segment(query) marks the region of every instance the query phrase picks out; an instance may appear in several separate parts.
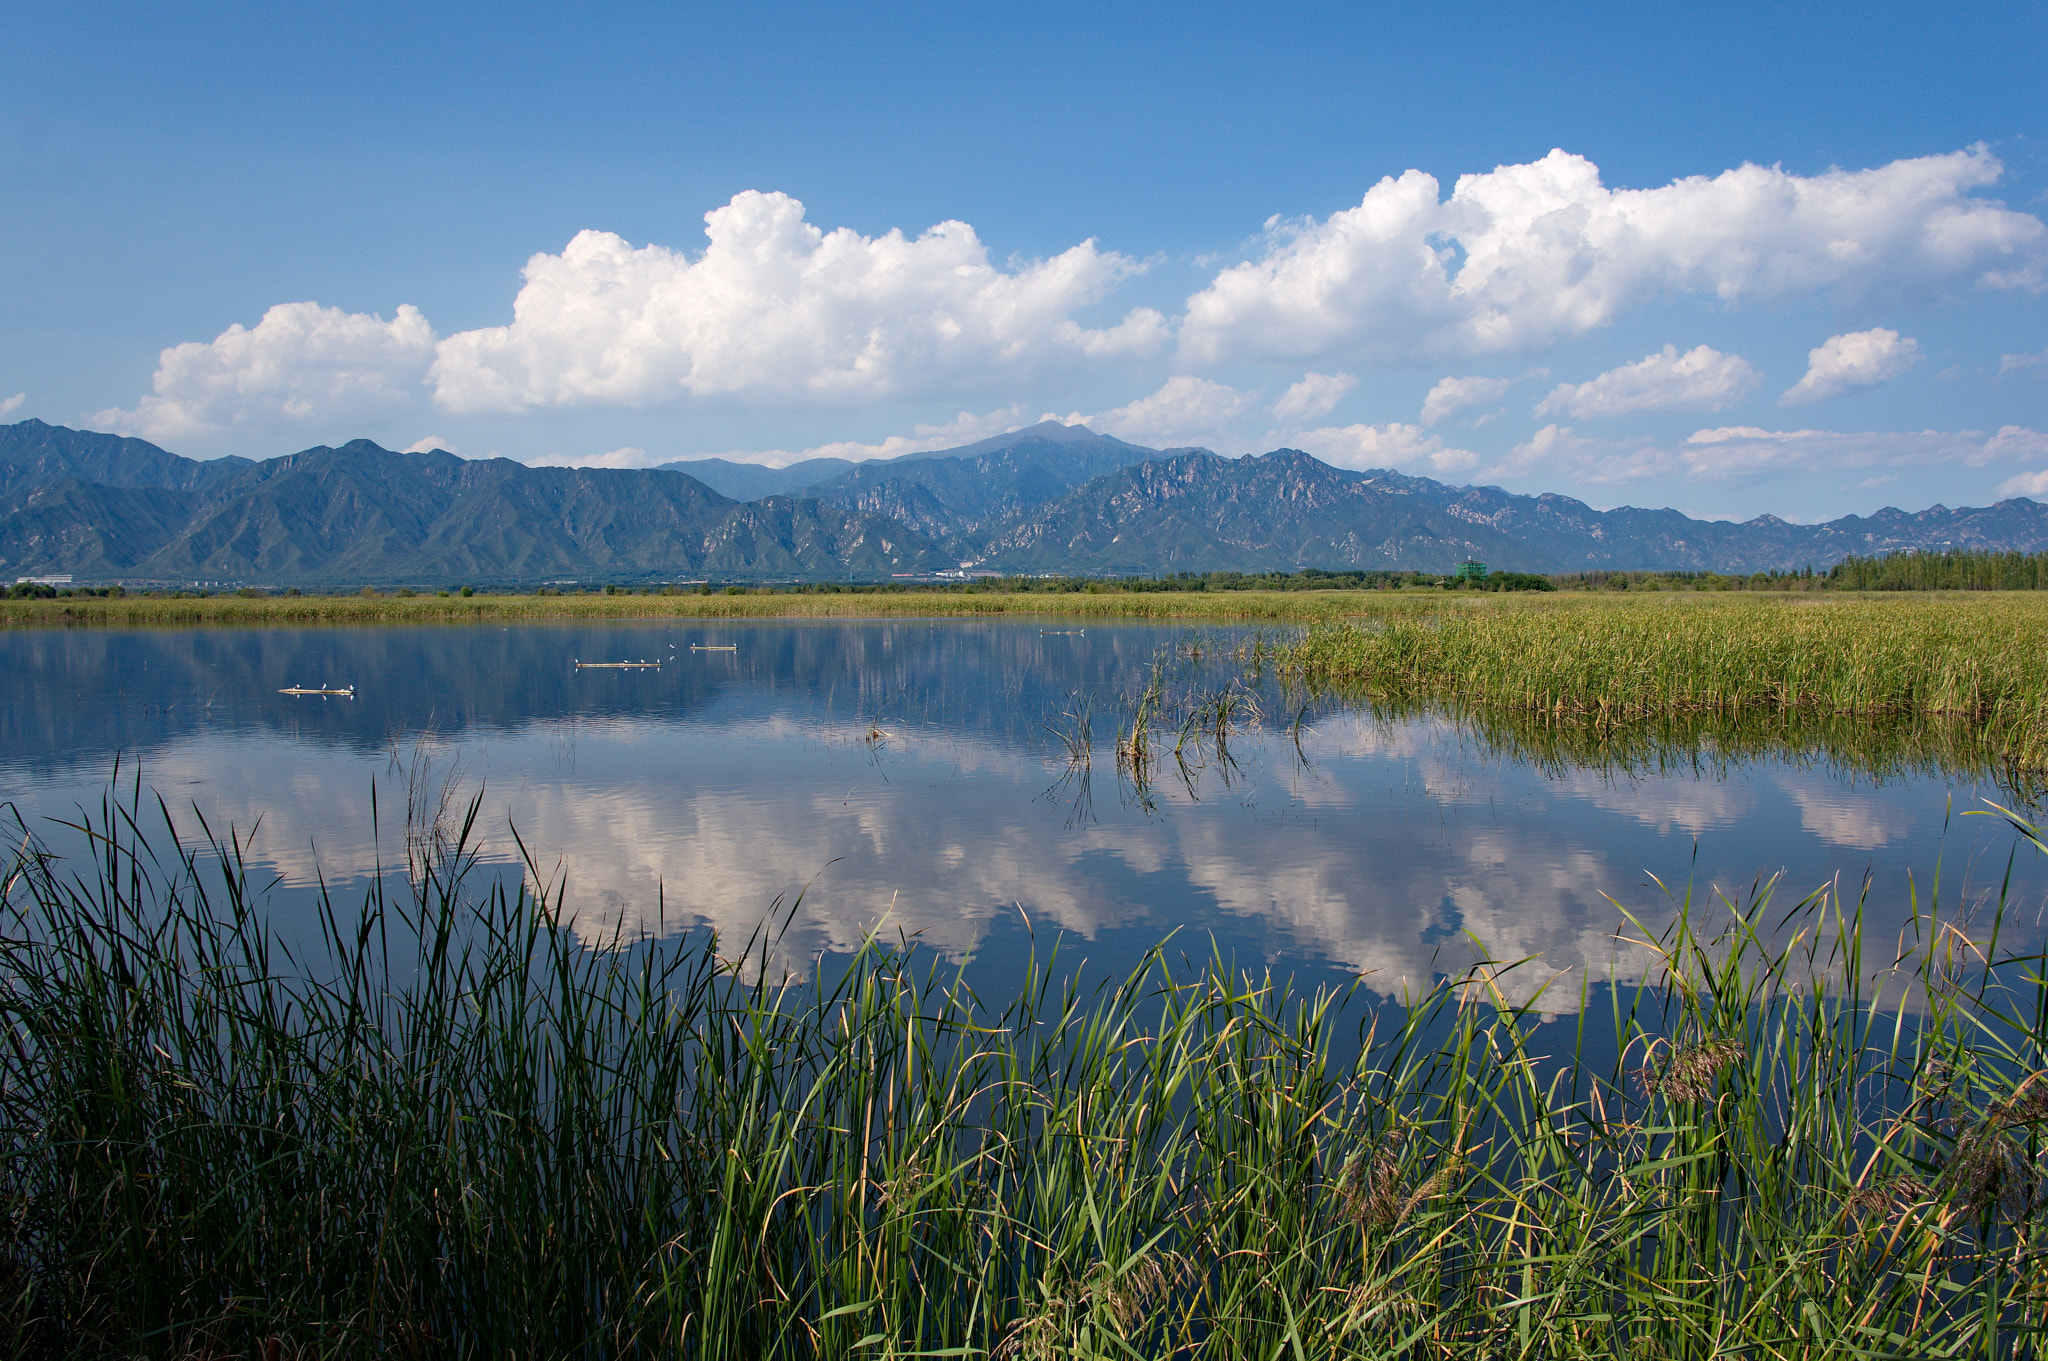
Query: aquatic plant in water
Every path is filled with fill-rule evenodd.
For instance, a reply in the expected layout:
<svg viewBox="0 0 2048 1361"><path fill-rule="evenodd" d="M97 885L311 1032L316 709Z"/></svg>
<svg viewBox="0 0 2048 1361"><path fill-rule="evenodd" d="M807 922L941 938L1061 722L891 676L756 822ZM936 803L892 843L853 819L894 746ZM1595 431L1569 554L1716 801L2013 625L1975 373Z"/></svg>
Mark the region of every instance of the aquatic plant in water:
<svg viewBox="0 0 2048 1361"><path fill-rule="evenodd" d="M16 1354L827 1357L2005 1357L2037 1351L2048 1316L2042 1135L2048 1131L2048 955L1997 911L1972 921L1928 898L1897 945L1866 932L1861 904L1823 890L1796 902L1675 899L1666 917L1616 916L1656 962L1642 979L1585 992L1575 1035L1505 997L1513 960L1485 960L1418 997L1310 989L1163 946L1127 975L1091 985L1056 945L1033 959L1011 998L989 1002L917 950L872 941L853 957L780 969L772 931L736 947L704 935L579 945L543 876L498 877L473 857L475 803L446 843L348 908L326 899L320 948L292 955L272 932L235 836L151 843L137 792L85 823L92 858L63 863L20 830L0 905L0 1083L0 1328Z"/></svg>
<svg viewBox="0 0 2048 1361"><path fill-rule="evenodd" d="M1394 699L1430 697L1611 728L1683 713L1728 716L1771 713L1817 718L1942 719L1973 726L2004 763L2021 771L2048 771L2048 677L2039 661L2048 651L2048 616L2024 597L1953 599L1664 598L1651 601L1621 598L1386 614L1362 623L1316 624L1285 657L1288 668L1309 684Z"/></svg>

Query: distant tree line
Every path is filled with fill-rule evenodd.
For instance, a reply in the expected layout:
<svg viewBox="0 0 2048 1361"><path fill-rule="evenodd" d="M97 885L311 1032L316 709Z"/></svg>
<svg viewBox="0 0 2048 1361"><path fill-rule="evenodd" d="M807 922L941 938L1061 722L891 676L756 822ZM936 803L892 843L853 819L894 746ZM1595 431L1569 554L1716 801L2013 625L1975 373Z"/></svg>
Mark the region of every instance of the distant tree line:
<svg viewBox="0 0 2048 1361"><path fill-rule="evenodd" d="M1829 589L1826 573L1817 574L1811 566L1783 571L1774 570L1749 574L1727 574L1705 571L1592 570L1583 572L1554 574L1549 578L1558 589L1576 591L1698 591L1702 592L1753 591L1799 592Z"/></svg>
<svg viewBox="0 0 2048 1361"><path fill-rule="evenodd" d="M2048 552L1914 551L1867 557L1850 557L1822 572L1810 566L1743 575L1699 571L1591 571L1542 575L1494 570L1483 577L1383 569L1327 570L1312 567L1290 572L1184 571L1153 576L986 576L966 580L811 582L560 583L479 587L343 586L307 589L308 593L416 595L531 594L837 594L896 593L975 594L1198 592L1441 589L1485 591L1848 591L2048 590ZM24 581L0 589L0 595L22 598L118 596L134 593L175 597L301 595L299 586L281 590L247 587L220 590L87 586L67 587Z"/></svg>
<svg viewBox="0 0 2048 1361"><path fill-rule="evenodd" d="M52 599L60 596L103 597L123 597L127 592L122 586L61 588L48 583L29 581L18 581L5 591L6 597L16 599Z"/></svg>
<svg viewBox="0 0 2048 1361"><path fill-rule="evenodd" d="M1851 556L1823 572L1810 566L1742 575L1707 572L1599 571L1554 575L1550 578L1560 589L1598 591L1765 591L1788 592L1835 591L2048 590L2048 553L1969 551L1904 551L1868 557Z"/></svg>
<svg viewBox="0 0 2048 1361"><path fill-rule="evenodd" d="M1184 572L1148 577L988 577L966 586L966 591L1041 592L1215 592L1248 591L1386 590L1425 587L1489 590L1552 590L1556 588L1547 576L1496 571L1483 578L1460 581L1449 575L1397 570L1332 570L1307 568L1291 572L1244 573L1232 571Z"/></svg>
<svg viewBox="0 0 2048 1361"><path fill-rule="evenodd" d="M1920 551L1898 553L1869 558L1849 557L1828 571L1829 584L1839 589L1883 591L1946 590L2048 590L2048 553L1954 551L1937 553Z"/></svg>

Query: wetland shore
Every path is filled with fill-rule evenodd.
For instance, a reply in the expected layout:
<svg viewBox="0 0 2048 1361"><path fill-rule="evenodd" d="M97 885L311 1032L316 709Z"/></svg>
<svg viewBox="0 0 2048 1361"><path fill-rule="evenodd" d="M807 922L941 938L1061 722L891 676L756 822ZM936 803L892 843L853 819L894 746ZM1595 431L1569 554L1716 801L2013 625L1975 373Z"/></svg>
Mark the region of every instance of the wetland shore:
<svg viewBox="0 0 2048 1361"><path fill-rule="evenodd" d="M1977 726L2009 763L2026 770L2048 770L2048 592L1827 592L1343 590L1029 590L992 587L953 590L664 593L192 596L143 595L0 599L0 626L13 628L412 625L559 621L736 621L907 618L1100 620L1272 625L1299 633L1272 646L1267 657L1309 688L1388 700L1436 699L1610 728L1684 712L1728 716L1770 713L1872 719L1931 718Z"/></svg>
<svg viewBox="0 0 2048 1361"><path fill-rule="evenodd" d="M991 587L945 590L793 590L755 587L736 593L587 592L565 593L214 595L136 593L0 599L0 626L362 624L566 619L592 620L1047 616L1116 619L1244 620L1300 623L1459 614L1475 617L1620 618L1631 612L1835 608L1857 602L1898 611L1901 618L1992 609L2007 619L2048 621L2048 592L1681 591L1677 590L1513 592L1450 590L1429 586L1395 589L1133 590L1106 583L1098 590L1022 590Z"/></svg>

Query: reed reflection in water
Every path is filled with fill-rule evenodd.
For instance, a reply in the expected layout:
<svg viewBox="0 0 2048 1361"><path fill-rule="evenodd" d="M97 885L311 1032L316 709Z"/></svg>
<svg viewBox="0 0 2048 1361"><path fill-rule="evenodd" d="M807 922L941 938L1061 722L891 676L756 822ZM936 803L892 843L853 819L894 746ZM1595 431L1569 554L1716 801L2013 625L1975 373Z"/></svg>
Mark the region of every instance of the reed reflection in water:
<svg viewBox="0 0 2048 1361"><path fill-rule="evenodd" d="M1737 893L1780 872L1794 897L1838 877L1851 896L1867 871L1874 930L1906 920L1910 876L1943 869L1950 894L1995 891L2011 838L1949 811L2027 795L1954 723L1782 725L1670 719L1603 728L1289 691L1269 669L1270 641L1250 632L1121 627L1049 636L1037 624L860 621L698 627L265 631L259 639L161 634L0 642L46 686L0 771L6 794L35 823L99 801L114 750L126 752L179 818L253 831L252 857L278 879L272 911L303 911L320 877L341 888L422 853L404 810L453 807L479 791L484 865L521 874L515 828L586 940L705 924L743 940L781 903L785 960L855 949L870 930L911 937L994 978L1036 937L1069 932L1100 968L1120 969L1176 929L1183 946L1310 973L1366 973L1372 989L1393 995L1463 968L1476 937L1498 959L1537 958L1504 981L1516 999L1568 1012L1585 980L1635 976L1642 962L1617 943L1617 902L1655 921L1688 881ZM376 698L283 708L268 681L291 670L345 679L384 671ZM173 714L108 721L107 701L48 702L47 693L88 679L95 653L132 662L119 702ZM674 652L714 637L739 649L636 674L576 675L565 659ZM2037 930L2040 871L2020 865L2012 918ZM454 688L489 664L533 669L467 690ZM213 719L175 718L200 693Z"/></svg>

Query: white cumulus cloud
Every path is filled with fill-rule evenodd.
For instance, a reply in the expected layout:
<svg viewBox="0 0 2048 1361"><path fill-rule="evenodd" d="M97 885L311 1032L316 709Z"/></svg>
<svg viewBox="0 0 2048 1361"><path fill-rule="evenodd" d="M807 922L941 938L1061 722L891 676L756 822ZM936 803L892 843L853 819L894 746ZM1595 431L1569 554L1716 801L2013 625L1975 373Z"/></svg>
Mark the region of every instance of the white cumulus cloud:
<svg viewBox="0 0 2048 1361"><path fill-rule="evenodd" d="M1986 466L1994 462L2025 460L2048 458L2048 435L2028 428L2015 425L2002 426L1976 453L1966 457L1966 465L1976 467Z"/></svg>
<svg viewBox="0 0 2048 1361"><path fill-rule="evenodd" d="M1791 406L1813 403L1865 387L1879 385L1907 371L1918 359L1918 342L1885 327L1837 335L1810 351L1808 368L1802 379L1780 397L1780 405Z"/></svg>
<svg viewBox="0 0 2048 1361"><path fill-rule="evenodd" d="M1025 407L1015 404L983 415L963 411L951 422L915 425L911 435L891 435L877 442L837 441L799 450L730 450L712 454L653 453L631 446L595 455L549 455L530 460L537 466L646 467L684 459L711 457L778 468L817 458L837 458L857 462L954 448L1018 429L1026 423Z"/></svg>
<svg viewBox="0 0 2048 1361"><path fill-rule="evenodd" d="M661 245L634 246L611 232L583 230L557 255L537 254L528 261L510 325L457 333L442 341L432 373L437 401L451 412L498 412L583 404L647 406L685 395L728 395L837 402L944 391L964 383L1007 381L1049 363L1157 353L1169 339L1164 317L1140 307L1110 329L1085 329L1071 317L1142 266L1087 241L1049 259L1000 270L969 224L947 221L912 239L895 230L872 239L846 228L826 232L804 220L804 205L784 194L747 191L705 215L708 246L695 258Z"/></svg>
<svg viewBox="0 0 2048 1361"><path fill-rule="evenodd" d="M1982 431L1936 431L1856 432L1815 429L1773 430L1749 426L1703 429L1689 436L1677 453L1685 473L1691 477L1719 479L1778 475L1790 473L1948 464L1974 468L2028 458L2043 452L2043 437L2019 427L2006 427L1990 437Z"/></svg>
<svg viewBox="0 0 2048 1361"><path fill-rule="evenodd" d="M1612 440L1584 437L1568 426L1552 423L1539 428L1529 439L1513 447L1508 454L1481 472L1482 478L1563 477L1586 483L1619 483L1668 474L1676 470L1677 460L1646 438Z"/></svg>
<svg viewBox="0 0 2048 1361"><path fill-rule="evenodd" d="M2048 458L2048 435L2010 424L1989 435L1980 430L1944 431L1847 432L1816 429L1773 430L1750 426L1721 427L1696 431L1675 454L1683 471L1690 477L1716 479L1755 477L1814 471L1924 468L1931 465L1950 465L1973 469Z"/></svg>
<svg viewBox="0 0 2048 1361"><path fill-rule="evenodd" d="M116 431L161 441L243 427L302 426L330 435L335 422L387 416L413 407L434 352L435 333L417 308L403 304L391 320L305 302L273 305L253 329L235 323L210 342L186 342L161 351L151 391L132 410L102 410L93 421Z"/></svg>
<svg viewBox="0 0 2048 1361"><path fill-rule="evenodd" d="M776 466L817 458L837 458L858 462L954 448L1021 428L1027 421L1025 408L1019 403L988 413L959 412L953 420L937 424L915 423L912 435L890 435L877 442L835 441L790 454L773 456L766 460ZM740 455L725 455L737 461Z"/></svg>
<svg viewBox="0 0 2048 1361"><path fill-rule="evenodd" d="M635 446L624 446L601 453L588 455L542 456L529 461L535 466L551 466L585 468L626 469L637 469L668 461L659 457L651 457L645 449Z"/></svg>
<svg viewBox="0 0 2048 1361"><path fill-rule="evenodd" d="M1584 483L1632 482L1649 477L1672 477L1695 481L1761 481L1787 475L1865 473L1864 485L1893 480L1887 473L1943 466L1973 469L2048 460L2048 436L2024 427L2006 425L1991 435L1981 430L1861 432L1814 429L1775 430L1752 426L1730 426L1698 430L1674 447L1649 438L1605 439L1584 436L1565 425L1549 424L1479 475L1483 477L1569 478ZM2022 474L1999 487L2000 495L2025 494Z"/></svg>
<svg viewBox="0 0 2048 1361"><path fill-rule="evenodd" d="M1464 377L1446 376L1431 387L1422 404L1420 419L1423 426L1432 426L1461 410L1497 401L1512 387L1514 380L1473 376Z"/></svg>
<svg viewBox="0 0 2048 1361"><path fill-rule="evenodd" d="M1191 375L1177 375L1167 380L1156 392L1125 405L1087 417L1076 413L1065 418L1068 424L1082 423L1099 432L1138 443L1165 446L1217 441L1218 433L1242 416L1256 401L1258 395Z"/></svg>
<svg viewBox="0 0 2048 1361"><path fill-rule="evenodd" d="M1609 189L1590 160L1558 150L1538 161L1462 176L1446 200L1434 178L1416 169L1378 182L1358 205L1322 221L1270 222L1261 257L1222 269L1189 303L1180 338L1183 354L1193 360L1308 360L1338 353L1386 358L1497 353L1538 347L1600 327L1627 310L1663 296L1707 293L1729 304L1816 294L1934 293L1955 284L2037 290L2048 267L2048 228L2037 218L1971 194L2001 178L2001 163L1982 146L1949 154L1897 161L1874 169L1802 176L1755 164L1645 190Z"/></svg>
<svg viewBox="0 0 2048 1361"><path fill-rule="evenodd" d="M0 399L0 418L10 415L22 406L26 400L26 393L22 392L4 399Z"/></svg>
<svg viewBox="0 0 2048 1361"><path fill-rule="evenodd" d="M1358 379L1349 373L1325 374L1310 372L1288 389L1272 406L1272 414L1285 426L1293 426L1324 417L1358 385Z"/></svg>
<svg viewBox="0 0 2048 1361"><path fill-rule="evenodd" d="M2000 484L1995 493L2001 497L2023 496L2038 499L2048 498L2048 469L2017 475Z"/></svg>
<svg viewBox="0 0 2048 1361"><path fill-rule="evenodd" d="M440 337L412 306L389 319L305 302L274 306L255 324L163 350L149 395L94 418L101 426L168 440L230 431L302 428L340 439L353 423L413 412L427 394L448 416L580 407L643 408L689 399L759 411L1018 394L1106 362L1157 365L1178 342L1178 376L1152 397L1093 418L1136 439L1213 439L1208 422L1241 418L1252 399L1205 377L1209 365L1246 361L1315 367L1272 404L1285 430L1326 418L1355 382L1324 359L1415 361L1533 349L1583 334L1661 297L1709 295L1727 305L1821 295L1930 297L1961 286L2038 289L2048 268L2048 225L1981 195L2003 175L1998 158L1981 148L1808 177L1754 164L1643 190L1607 188L1592 162L1564 152L1459 178L1448 194L1420 170L1381 180L1353 207L1322 221L1271 222L1255 258L1218 270L1175 319L1141 306L1104 321L1096 310L1145 263L1085 241L1048 259L996 262L971 225L948 220L918 235L819 228L787 194L747 191L705 214L705 244L693 252L592 229L528 260L507 324ZM1851 386L1901 360L1840 349L1787 396L1797 402ZM1421 414L1424 427L1505 395L1509 379L1452 377L1432 387ZM1620 392L1635 365L1581 385L1551 410L1578 421L1648 397ZM1695 374L1689 401L1712 410L1712 379L1734 385L1742 360L1722 355L1719 374ZM1670 357L1674 370L1703 352Z"/></svg>
<svg viewBox="0 0 2048 1361"><path fill-rule="evenodd" d="M452 444L440 435L428 435L407 446L403 451L407 453L422 453L440 451L453 453L457 452Z"/></svg>
<svg viewBox="0 0 2048 1361"><path fill-rule="evenodd" d="M1331 465L1353 469L1396 468L1450 475L1472 468L1481 461L1476 453L1452 446L1420 426L1395 422L1382 425L1355 424L1343 427L1327 427L1302 433L1294 437L1293 444Z"/></svg>
<svg viewBox="0 0 2048 1361"><path fill-rule="evenodd" d="M1633 412L1686 410L1717 411L1747 395L1760 382L1761 374L1741 356L1725 354L1703 344L1682 354L1668 343L1661 352L1606 372L1582 384L1560 384L1535 408L1538 417L1555 414L1581 419L1615 416Z"/></svg>

